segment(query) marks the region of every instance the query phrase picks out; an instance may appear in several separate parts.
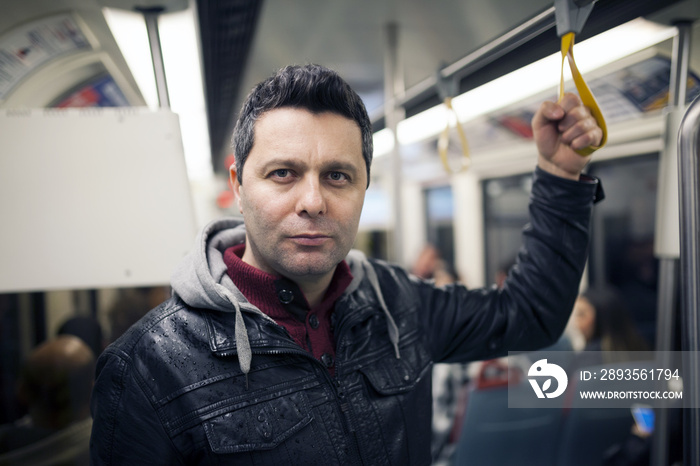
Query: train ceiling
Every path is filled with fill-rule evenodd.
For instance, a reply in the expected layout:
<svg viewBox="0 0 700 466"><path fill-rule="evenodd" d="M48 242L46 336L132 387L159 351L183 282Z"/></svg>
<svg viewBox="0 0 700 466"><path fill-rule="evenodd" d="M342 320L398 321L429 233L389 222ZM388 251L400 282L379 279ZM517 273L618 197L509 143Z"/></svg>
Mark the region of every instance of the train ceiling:
<svg viewBox="0 0 700 466"><path fill-rule="evenodd" d="M222 162L228 150L230 132L242 100L253 85L286 64L320 63L336 69L361 95L371 113L382 106L386 23L395 22L399 28L399 53L407 89L435 74L440 67L454 62L551 6L550 0L443 0L436 2L421 0L328 0L324 1L310 0L198 0L203 43L207 98L214 168L218 171L226 170ZM557 51L560 45L552 28L527 45L508 54L460 81L461 93L512 70ZM678 2L674 0L604 0L597 3L581 35L583 39L640 16L647 16ZM409 115L439 103L436 91L411 104L406 110ZM375 126L379 129L384 125L380 117Z"/></svg>
<svg viewBox="0 0 700 466"><path fill-rule="evenodd" d="M162 3L175 10L195 1L198 6L203 59L205 91L213 167L218 172L226 171L223 161L228 153L230 132L242 100L253 85L286 64L320 63L336 69L362 96L371 115L381 109L383 101L385 38L387 23L396 23L399 28L398 52L407 89L436 74L439 68L456 61L552 6L552 0L442 0L435 2L423 0L61 0L1 0L0 32L29 19L62 11L79 10L101 34L108 34L106 22L98 16L103 5L128 9L134 5L157 6ZM579 39L596 34L639 16L656 15L685 4L698 6L697 0L599 0ZM526 44L459 80L459 92L463 92L556 51L559 47L554 28L550 27L547 31ZM406 111L409 116L438 103L437 91L422 94L407 105ZM101 39L107 52L114 56L119 55L114 39ZM381 129L384 124L382 117L375 119L375 129ZM664 20L670 22L675 17L667 14ZM119 56L116 64L126 65Z"/></svg>

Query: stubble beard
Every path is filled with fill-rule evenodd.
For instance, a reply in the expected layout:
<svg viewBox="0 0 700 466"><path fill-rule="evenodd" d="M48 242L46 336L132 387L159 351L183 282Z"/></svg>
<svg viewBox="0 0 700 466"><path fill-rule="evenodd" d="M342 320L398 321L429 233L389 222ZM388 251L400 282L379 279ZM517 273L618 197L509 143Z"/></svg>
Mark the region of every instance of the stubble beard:
<svg viewBox="0 0 700 466"><path fill-rule="evenodd" d="M246 247L250 247L258 262L266 272L286 277L294 281L301 280L307 281L319 279L334 271L337 266L345 257L350 248L346 252L343 247L337 245L327 253L321 252L306 254L301 250L297 250L293 247L289 250L269 244L260 244L249 239Z"/></svg>

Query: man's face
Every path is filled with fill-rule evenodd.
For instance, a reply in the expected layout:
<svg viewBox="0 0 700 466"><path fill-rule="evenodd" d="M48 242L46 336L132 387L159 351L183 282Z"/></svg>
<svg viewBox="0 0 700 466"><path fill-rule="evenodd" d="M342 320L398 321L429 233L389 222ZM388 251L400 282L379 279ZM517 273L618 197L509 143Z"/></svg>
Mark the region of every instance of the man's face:
<svg viewBox="0 0 700 466"><path fill-rule="evenodd" d="M284 276L298 282L329 278L338 263L343 260L353 244L357 231L367 183L367 175L362 152L361 130L354 121L333 113L313 114L307 110L291 108L281 108L266 112L255 124L255 142L245 164L241 183L232 175L234 193L245 221L247 246L243 257L244 261L268 273Z"/></svg>

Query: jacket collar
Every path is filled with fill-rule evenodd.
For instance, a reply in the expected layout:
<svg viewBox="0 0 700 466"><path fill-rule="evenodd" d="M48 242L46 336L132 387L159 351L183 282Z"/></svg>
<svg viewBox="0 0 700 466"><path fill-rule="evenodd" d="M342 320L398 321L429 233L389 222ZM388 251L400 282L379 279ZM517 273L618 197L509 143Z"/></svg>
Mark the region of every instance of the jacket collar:
<svg viewBox="0 0 700 466"><path fill-rule="evenodd" d="M264 344L270 343L268 334L260 332L260 327L250 323L267 321L267 326L274 321L249 302L229 277L223 255L228 248L245 242L245 228L242 220L231 218L216 220L207 225L198 235L193 249L176 268L171 278L173 295L180 298L191 307L219 311L223 313L234 313L235 321L231 323L231 318L225 319L228 323L225 329L218 327L214 322L210 326L210 346L212 351L217 352L235 350L238 356L241 369L245 374L249 373L252 356L251 346L252 342ZM345 257L354 278L345 291L345 296L358 288L365 278L369 281L387 321L389 336L399 359L398 343L399 337L398 329L384 301L375 269L360 251L353 250ZM244 319L243 310L248 315ZM210 321L214 316L207 316ZM256 315L258 319L250 319ZM275 328L282 329L275 324Z"/></svg>

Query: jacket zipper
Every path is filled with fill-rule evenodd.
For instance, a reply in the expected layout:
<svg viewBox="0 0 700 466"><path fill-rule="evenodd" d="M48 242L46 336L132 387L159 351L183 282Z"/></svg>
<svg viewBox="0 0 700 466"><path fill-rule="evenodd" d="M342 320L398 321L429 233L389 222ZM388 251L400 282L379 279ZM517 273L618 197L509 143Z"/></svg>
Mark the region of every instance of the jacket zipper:
<svg viewBox="0 0 700 466"><path fill-rule="evenodd" d="M361 433L358 433L355 428L349 400L348 400L340 380L339 375L341 372L341 367L340 358L336 358L336 367L335 376L332 381L335 386L337 396L339 401L340 415L345 421L346 427L351 437L354 441L351 447L353 451L349 456L353 457L357 464L364 464L362 452L366 451ZM346 319L340 323L344 325L337 326L336 341L336 355L338 355L342 347L342 332L343 328L348 328L350 319ZM327 376L330 378L330 374L326 371Z"/></svg>

